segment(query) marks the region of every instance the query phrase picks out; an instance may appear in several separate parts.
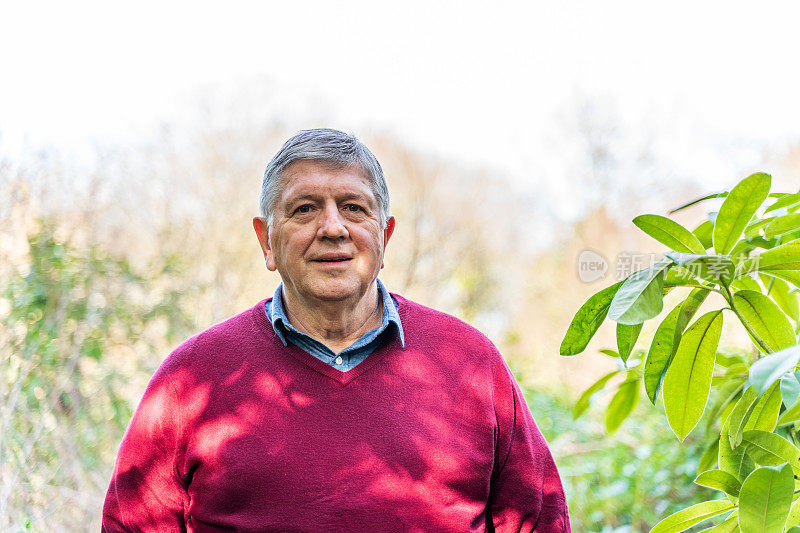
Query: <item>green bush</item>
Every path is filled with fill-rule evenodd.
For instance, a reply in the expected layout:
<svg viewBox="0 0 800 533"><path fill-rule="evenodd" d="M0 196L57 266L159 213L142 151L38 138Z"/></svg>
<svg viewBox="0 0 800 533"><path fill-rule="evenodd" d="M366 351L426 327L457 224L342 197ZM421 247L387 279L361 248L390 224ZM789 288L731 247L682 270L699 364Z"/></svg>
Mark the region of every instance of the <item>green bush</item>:
<svg viewBox="0 0 800 533"><path fill-rule="evenodd" d="M107 488L108 476L119 443L143 387L158 361L142 355L163 350L163 340L187 334L190 322L179 304L183 294L173 289L155 290L165 270L146 276L135 272L126 260L112 256L95 246L82 247L56 239L55 224L43 220L29 238L27 270L22 277L10 277L0 291L9 312L0 318L1 363L0 368L0 425L0 529L67 530L78 524L87 525L99 519L98 501ZM147 335L147 329L160 324L158 336Z"/></svg>
<svg viewBox="0 0 800 533"><path fill-rule="evenodd" d="M688 439L685 446L674 446L674 440L663 418L653 416L653 410L642 404L634 410L616 434L612 436L606 432L603 410L591 408L583 417L573 420L570 407L575 398L566 391L555 394L544 391L528 391L527 398L538 424L550 444L558 465L567 496L573 530L591 532L621 532L646 531L664 515L678 510L698 500L711 497L714 491L692 484L704 446L701 438Z"/></svg>
<svg viewBox="0 0 800 533"><path fill-rule="evenodd" d="M701 417L706 416L707 447L699 464L695 483L725 492L725 498L704 501L671 514L652 528L652 533L681 532L711 518L724 521L712 530L775 533L800 529L800 514L798 426L800 422L800 376L795 373L800 357L797 339L800 275L800 192L770 194L771 176L760 173L748 176L727 193L709 195L676 210L713 198L725 198L719 210L691 232L671 219L657 215L641 215L633 221L640 229L670 249L661 260L592 296L577 312L560 347L563 356L580 354L607 316L617 323L617 350L603 350L618 360L619 370L600 379L584 393L574 408L577 416L587 408L593 396L613 383L614 395L606 411L606 428L612 434L630 414L643 388L653 405L661 397L669 427L681 443L699 432ZM753 344L732 355L718 351L725 315L742 325ZM679 292L681 301L661 320L643 356L630 358L644 323L661 315L666 293ZM712 308L691 322L711 294L718 298L708 302Z"/></svg>

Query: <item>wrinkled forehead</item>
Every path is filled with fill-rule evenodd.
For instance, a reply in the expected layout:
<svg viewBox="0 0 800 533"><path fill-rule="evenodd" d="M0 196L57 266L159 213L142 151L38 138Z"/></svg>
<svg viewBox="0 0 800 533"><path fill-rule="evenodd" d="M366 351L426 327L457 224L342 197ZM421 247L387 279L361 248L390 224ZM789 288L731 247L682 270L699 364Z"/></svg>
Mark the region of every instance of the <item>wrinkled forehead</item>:
<svg viewBox="0 0 800 533"><path fill-rule="evenodd" d="M298 159L285 166L281 174L284 179L294 175L311 172L338 172L346 169L359 173L366 178L367 174L361 165L355 162L340 162L332 160L310 159Z"/></svg>
<svg viewBox="0 0 800 533"><path fill-rule="evenodd" d="M363 168L357 164L338 164L334 162L311 160L299 160L288 165L281 176L279 202L291 201L294 197L318 195L324 196L331 195L335 196L362 197L369 202L377 204L371 182Z"/></svg>

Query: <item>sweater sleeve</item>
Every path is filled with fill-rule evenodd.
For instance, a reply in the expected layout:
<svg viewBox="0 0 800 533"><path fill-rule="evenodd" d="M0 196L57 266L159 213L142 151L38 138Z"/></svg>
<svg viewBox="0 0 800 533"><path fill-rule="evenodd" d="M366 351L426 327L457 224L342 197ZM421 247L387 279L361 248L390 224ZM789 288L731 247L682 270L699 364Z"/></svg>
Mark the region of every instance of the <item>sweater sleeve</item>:
<svg viewBox="0 0 800 533"><path fill-rule="evenodd" d="M514 532L567 533L571 531L565 495L556 466L546 442L536 425L519 387L510 371L499 355L493 369L495 411L498 425L496 443L495 465L490 485L490 494L487 510L487 530L505 533Z"/></svg>
<svg viewBox="0 0 800 533"><path fill-rule="evenodd" d="M122 440L103 508L102 532L137 531L177 532L186 530L184 519L184 504L189 500L177 469L178 438L181 432L180 423L180 408L172 377L163 364L151 380Z"/></svg>

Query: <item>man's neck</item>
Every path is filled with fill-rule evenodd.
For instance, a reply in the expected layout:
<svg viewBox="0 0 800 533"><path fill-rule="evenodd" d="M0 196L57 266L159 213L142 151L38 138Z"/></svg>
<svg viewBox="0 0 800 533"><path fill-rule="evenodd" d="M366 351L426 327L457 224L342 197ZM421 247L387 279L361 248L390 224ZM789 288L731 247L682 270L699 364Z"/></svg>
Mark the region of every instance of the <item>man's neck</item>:
<svg viewBox="0 0 800 533"><path fill-rule="evenodd" d="M355 302L343 301L321 301L305 302L299 301L300 296L284 286L282 293L285 311L289 320L293 327L319 341L337 354L352 344L359 338L371 330L380 326L383 309L376 281L365 294Z"/></svg>

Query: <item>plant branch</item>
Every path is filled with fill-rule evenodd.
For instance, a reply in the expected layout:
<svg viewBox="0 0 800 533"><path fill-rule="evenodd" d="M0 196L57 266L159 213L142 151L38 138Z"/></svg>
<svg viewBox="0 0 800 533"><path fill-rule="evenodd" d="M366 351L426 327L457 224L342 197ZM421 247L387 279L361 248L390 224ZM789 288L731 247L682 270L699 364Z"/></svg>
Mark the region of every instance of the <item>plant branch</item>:
<svg viewBox="0 0 800 533"><path fill-rule="evenodd" d="M726 295L723 295L728 303L730 308L736 315L739 320L751 336L762 351L767 354L773 353L773 350L770 349L765 342L753 329L741 314L734 304L732 294L726 284L722 283L721 285L725 290Z"/></svg>
<svg viewBox="0 0 800 533"><path fill-rule="evenodd" d="M683 284L678 287L688 287L704 289L717 293L725 297L725 293L722 291L712 286L705 285L701 284Z"/></svg>

